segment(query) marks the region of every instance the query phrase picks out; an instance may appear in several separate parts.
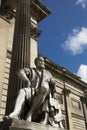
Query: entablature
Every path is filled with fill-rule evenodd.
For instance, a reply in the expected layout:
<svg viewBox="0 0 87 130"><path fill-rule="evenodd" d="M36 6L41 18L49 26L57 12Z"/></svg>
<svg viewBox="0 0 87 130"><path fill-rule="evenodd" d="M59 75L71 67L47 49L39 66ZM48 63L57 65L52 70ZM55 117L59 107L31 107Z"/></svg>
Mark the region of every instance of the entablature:
<svg viewBox="0 0 87 130"><path fill-rule="evenodd" d="M49 15L51 12L51 11L38 0L32 0L31 7L30 13L31 11L31 16L32 16L37 20L35 21L39 22ZM11 19L14 17L14 19L16 15L17 3L18 0L2 0L0 10L0 15L4 16L5 18L10 20Z"/></svg>

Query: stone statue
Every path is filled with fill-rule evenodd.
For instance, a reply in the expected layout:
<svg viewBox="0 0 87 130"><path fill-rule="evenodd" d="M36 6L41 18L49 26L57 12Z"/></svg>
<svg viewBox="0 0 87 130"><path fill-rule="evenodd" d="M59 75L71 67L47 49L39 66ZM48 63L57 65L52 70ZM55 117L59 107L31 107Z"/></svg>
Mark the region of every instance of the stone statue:
<svg viewBox="0 0 87 130"><path fill-rule="evenodd" d="M39 57L35 59L35 62L36 68L28 68L20 69L18 73L17 73L19 78L24 82L25 82L27 86L26 87L19 90L19 92L18 96L16 100L14 111L7 116L4 117L4 121L5 119L16 118L23 119L29 121L30 121L34 120L42 123L46 125L49 122L50 125L57 127L63 128L62 123L61 109L59 104L57 100L55 99L54 98L55 85L55 81L52 76L50 72L47 69L46 71L45 65L44 58L40 56ZM38 119L38 115L40 115L39 117ZM25 105L26 104L28 105Z"/></svg>

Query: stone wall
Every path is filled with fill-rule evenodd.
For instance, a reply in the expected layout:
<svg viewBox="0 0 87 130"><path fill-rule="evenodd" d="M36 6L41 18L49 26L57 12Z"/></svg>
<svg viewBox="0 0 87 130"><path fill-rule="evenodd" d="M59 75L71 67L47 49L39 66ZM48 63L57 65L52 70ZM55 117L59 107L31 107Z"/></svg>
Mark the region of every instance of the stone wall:
<svg viewBox="0 0 87 130"><path fill-rule="evenodd" d="M6 56L8 45L8 37L9 27L9 23L4 20L0 18L0 120L2 117L4 113L5 115L5 107L6 97L7 93L5 85L4 87L3 84L4 82L8 82L7 81L4 77L5 75L4 74L6 62Z"/></svg>
<svg viewBox="0 0 87 130"><path fill-rule="evenodd" d="M62 114L63 112L62 118L63 116L63 121L64 127L69 129L72 130L86 130L86 124L85 120L84 111L83 103L81 99L81 97L85 97L84 96L83 86L79 84L79 82L77 83L72 80L68 79L65 75L65 80L61 74L56 74L58 73L53 72L54 78L55 76L56 84L56 89L55 98L57 98L61 104ZM65 120L68 120L69 124L69 126L67 126L67 121ZM65 96L64 96L65 94L63 93L66 93L66 103L65 100ZM64 87L66 88L67 92L64 91ZM66 110L66 105L67 107L67 113ZM87 108L86 111L87 113Z"/></svg>

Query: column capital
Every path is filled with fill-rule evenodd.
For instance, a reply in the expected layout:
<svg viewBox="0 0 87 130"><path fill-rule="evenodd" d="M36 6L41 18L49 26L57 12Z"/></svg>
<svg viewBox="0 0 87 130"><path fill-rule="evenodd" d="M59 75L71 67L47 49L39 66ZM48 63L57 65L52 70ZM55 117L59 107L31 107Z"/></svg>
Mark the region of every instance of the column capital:
<svg viewBox="0 0 87 130"><path fill-rule="evenodd" d="M66 88L64 88L63 90L63 94L64 92L68 97L71 91L70 89Z"/></svg>

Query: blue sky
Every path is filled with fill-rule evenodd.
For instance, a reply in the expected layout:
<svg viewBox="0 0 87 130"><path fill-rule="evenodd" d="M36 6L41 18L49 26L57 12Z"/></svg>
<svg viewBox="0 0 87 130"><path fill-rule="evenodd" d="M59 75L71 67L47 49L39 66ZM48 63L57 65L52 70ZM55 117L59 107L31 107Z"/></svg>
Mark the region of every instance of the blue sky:
<svg viewBox="0 0 87 130"><path fill-rule="evenodd" d="M47 57L57 64L66 68L73 73L78 75L79 76L86 82L87 78L87 37L87 0L40 0L42 3L50 9L52 13L42 21L40 22L38 26L41 31L42 31L41 35L38 40L38 50L40 54Z"/></svg>

